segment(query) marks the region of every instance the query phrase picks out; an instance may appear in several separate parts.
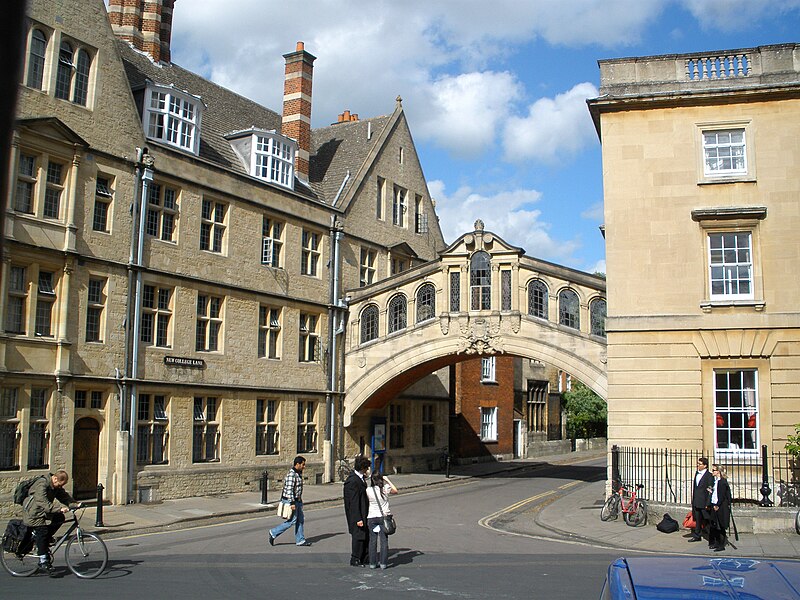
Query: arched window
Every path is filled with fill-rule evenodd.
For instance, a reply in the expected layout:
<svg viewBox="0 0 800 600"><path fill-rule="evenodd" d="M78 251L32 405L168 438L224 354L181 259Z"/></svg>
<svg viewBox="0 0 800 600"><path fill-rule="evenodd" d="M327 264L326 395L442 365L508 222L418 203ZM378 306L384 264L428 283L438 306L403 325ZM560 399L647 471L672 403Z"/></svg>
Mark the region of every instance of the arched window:
<svg viewBox="0 0 800 600"><path fill-rule="evenodd" d="M491 274L490 255L485 252L481 251L473 254L470 264L470 280L471 310L486 310L490 309L491 286Z"/></svg>
<svg viewBox="0 0 800 600"><path fill-rule="evenodd" d="M388 333L392 333L406 328L407 324L407 302L405 296L398 294L389 301L388 310Z"/></svg>
<svg viewBox="0 0 800 600"><path fill-rule="evenodd" d="M55 97L61 99L68 100L70 92L72 79L73 61L74 52L72 47L67 41L61 43L58 62L55 92Z"/></svg>
<svg viewBox="0 0 800 600"><path fill-rule="evenodd" d="M362 311L360 319L360 331L361 329L360 339L362 344L378 338L379 311L377 306L373 304L368 306Z"/></svg>
<svg viewBox="0 0 800 600"><path fill-rule="evenodd" d="M569 289L564 289L559 294L559 324L576 329L580 329L580 305L577 293Z"/></svg>
<svg viewBox="0 0 800 600"><path fill-rule="evenodd" d="M42 31L35 28L32 32L29 56L28 73L26 85L29 87L41 90L42 89L45 60L45 56L47 41L46 37Z"/></svg>
<svg viewBox="0 0 800 600"><path fill-rule="evenodd" d="M421 286L417 293L416 300L416 322L419 323L434 318L435 314L435 289L433 285L429 283Z"/></svg>
<svg viewBox="0 0 800 600"><path fill-rule="evenodd" d="M75 68L75 83L73 95L73 102L85 106L87 102L89 78L90 60L89 54L84 49L80 49L77 53L77 58Z"/></svg>
<svg viewBox="0 0 800 600"><path fill-rule="evenodd" d="M600 298L593 300L590 306L590 316L591 334L603 337L606 337L605 321L606 321L607 304L605 299Z"/></svg>
<svg viewBox="0 0 800 600"><path fill-rule="evenodd" d="M544 319L548 319L548 290L546 284L540 280L532 280L528 286L528 310L530 315L539 318Z"/></svg>

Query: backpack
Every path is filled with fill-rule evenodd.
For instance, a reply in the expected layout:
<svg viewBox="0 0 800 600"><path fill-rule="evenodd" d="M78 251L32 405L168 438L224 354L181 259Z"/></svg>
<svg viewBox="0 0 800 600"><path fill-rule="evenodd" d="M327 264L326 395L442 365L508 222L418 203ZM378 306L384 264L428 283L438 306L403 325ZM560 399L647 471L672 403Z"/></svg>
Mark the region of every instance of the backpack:
<svg viewBox="0 0 800 600"><path fill-rule="evenodd" d="M28 497L30 488L36 480L45 476L38 476L25 480L20 481L14 490L13 497L13 501L15 504L22 505L26 498Z"/></svg>
<svg viewBox="0 0 800 600"><path fill-rule="evenodd" d="M675 532L679 530L679 526L678 522L667 513L665 513L661 521L656 525L656 529L661 532L666 533L671 533Z"/></svg>

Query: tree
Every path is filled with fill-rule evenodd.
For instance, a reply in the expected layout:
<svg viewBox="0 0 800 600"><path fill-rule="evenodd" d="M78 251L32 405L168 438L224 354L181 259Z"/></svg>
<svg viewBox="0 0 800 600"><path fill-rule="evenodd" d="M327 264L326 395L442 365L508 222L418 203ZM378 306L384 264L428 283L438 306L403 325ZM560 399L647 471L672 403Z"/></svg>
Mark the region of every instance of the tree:
<svg viewBox="0 0 800 600"><path fill-rule="evenodd" d="M604 400L581 382L573 382L571 391L564 393L563 397L565 402L567 435L572 439L579 438L604 437L607 432L607 406Z"/></svg>

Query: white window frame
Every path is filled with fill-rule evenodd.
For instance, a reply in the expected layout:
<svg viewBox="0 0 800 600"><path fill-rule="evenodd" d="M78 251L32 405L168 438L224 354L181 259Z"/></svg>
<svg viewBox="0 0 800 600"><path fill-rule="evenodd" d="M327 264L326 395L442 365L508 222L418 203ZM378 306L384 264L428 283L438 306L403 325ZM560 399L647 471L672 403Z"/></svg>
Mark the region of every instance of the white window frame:
<svg viewBox="0 0 800 600"><path fill-rule="evenodd" d="M363 287L374 283L376 279L376 268L377 250L362 246L360 249L360 286Z"/></svg>
<svg viewBox="0 0 800 600"><path fill-rule="evenodd" d="M266 305L259 305L259 327L258 354L259 358L265 358L275 360L280 360L281 356L281 328L282 310L278 307Z"/></svg>
<svg viewBox="0 0 800 600"><path fill-rule="evenodd" d="M321 360L319 349L319 315L307 313L300 313L299 324L299 362L304 363L315 363Z"/></svg>
<svg viewBox="0 0 800 600"><path fill-rule="evenodd" d="M755 147L753 131L749 119L740 121L732 121L696 124L697 154L698 163L697 168L699 184L713 184L743 181L756 181L755 158ZM725 161L732 157L725 156L725 148L737 147L743 149L740 157L741 165L735 168L709 168L709 160ZM707 135L723 136L731 132L740 133L742 137L741 143L731 142L719 144L708 144ZM721 150L722 156L711 156Z"/></svg>
<svg viewBox="0 0 800 600"><path fill-rule="evenodd" d="M713 373L714 439L715 457L732 457L749 456L758 457L760 452L760 444L759 427L760 423L758 385L759 381L757 367L747 368L727 368L715 369ZM718 447L720 429L728 431L729 441L732 433L739 433L744 446L745 435L751 434L751 448L733 447L729 445L723 448ZM733 377L729 377L731 384L727 389L718 389L718 375L726 375L732 376L737 375L738 382L733 382ZM727 406L722 407L718 406L718 399L721 395L728 398ZM745 379L745 373L753 373L753 382L751 386L747 386ZM740 410L736 410L736 398L740 393L742 397ZM748 427L748 421L752 417L755 425ZM722 426L717 422L721 416ZM732 422L741 420L741 425ZM734 387L736 383L740 384Z"/></svg>
<svg viewBox="0 0 800 600"><path fill-rule="evenodd" d="M110 176L102 174L98 174L96 179L95 190L95 199L92 216L92 231L107 234L111 233L111 227L113 212L114 178Z"/></svg>
<svg viewBox="0 0 800 600"><path fill-rule="evenodd" d="M480 429L480 440L484 442L497 442L498 438L497 428L498 420L498 407L482 407L480 409L481 424Z"/></svg>
<svg viewBox="0 0 800 600"><path fill-rule="evenodd" d="M293 140L275 132L260 132L253 135L250 165L251 165L251 175L268 182L290 189L294 189L294 159L297 149L297 145Z"/></svg>
<svg viewBox="0 0 800 600"><path fill-rule="evenodd" d="M171 348L172 321L174 296L174 288L146 283L143 287L142 308L139 338L143 345L166 348ZM145 330L144 324L146 316L151 325L149 331Z"/></svg>
<svg viewBox="0 0 800 600"><path fill-rule="evenodd" d="M481 357L481 383L496 383L496 356Z"/></svg>
<svg viewBox="0 0 800 600"><path fill-rule="evenodd" d="M392 216L392 224L399 227L406 227L406 218L408 195L408 190L398 185L393 185Z"/></svg>
<svg viewBox="0 0 800 600"><path fill-rule="evenodd" d="M313 277L320 277L320 270L322 237L321 233L311 230L303 229L301 235L301 274Z"/></svg>
<svg viewBox="0 0 800 600"><path fill-rule="evenodd" d="M262 220L262 235L261 264L269 267L278 268L282 268L282 256L283 238L286 227L285 223L267 215L263 215Z"/></svg>
<svg viewBox="0 0 800 600"><path fill-rule="evenodd" d="M184 91L180 91L171 86L160 86L149 82L145 90L143 114L143 121L146 138L198 155L199 151L200 131L203 111L205 107L200 98Z"/></svg>
<svg viewBox="0 0 800 600"><path fill-rule="evenodd" d="M723 300L754 300L754 266L753 231L742 230L744 231L719 231L707 233L707 249L709 297L712 301ZM745 293L729 292L732 283L749 281L749 291ZM712 238L720 238L723 242L722 248L712 249ZM722 282L724 290L718 293L714 293L714 285L717 281ZM747 248L739 248L739 242L744 235L748 242ZM744 278L739 275L739 270L743 268L749 269L749 276ZM747 250L748 260L742 262L740 254L743 250ZM735 242L734 246L726 245L726 239L729 243L732 237ZM735 256L735 260L729 261L732 252ZM714 262L715 255L722 260ZM735 270L735 276L730 275Z"/></svg>
<svg viewBox="0 0 800 600"><path fill-rule="evenodd" d="M224 313L225 297L198 293L197 302L195 352L222 352L224 335Z"/></svg>

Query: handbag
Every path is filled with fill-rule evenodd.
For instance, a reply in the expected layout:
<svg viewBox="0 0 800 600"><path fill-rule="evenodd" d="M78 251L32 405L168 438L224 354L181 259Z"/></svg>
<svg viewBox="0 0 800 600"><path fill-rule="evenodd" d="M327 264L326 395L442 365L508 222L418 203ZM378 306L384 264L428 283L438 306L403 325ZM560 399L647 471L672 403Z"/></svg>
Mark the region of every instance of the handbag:
<svg viewBox="0 0 800 600"><path fill-rule="evenodd" d="M377 494L377 491L374 486L372 486L373 492L375 496L379 509L381 513L382 521L382 525L384 532L387 536L392 535L396 530L396 522L392 514L386 514L383 512L381 504Z"/></svg>
<svg viewBox="0 0 800 600"><path fill-rule="evenodd" d="M282 500L278 503L277 512L277 516L278 516L286 520L291 520L293 516L293 511L291 507L291 503Z"/></svg>
<svg viewBox="0 0 800 600"><path fill-rule="evenodd" d="M692 511L689 511L683 521L683 528L688 529L694 529L696 525L693 515Z"/></svg>

